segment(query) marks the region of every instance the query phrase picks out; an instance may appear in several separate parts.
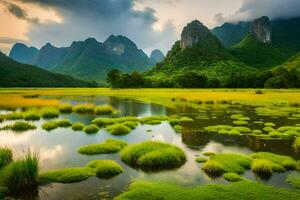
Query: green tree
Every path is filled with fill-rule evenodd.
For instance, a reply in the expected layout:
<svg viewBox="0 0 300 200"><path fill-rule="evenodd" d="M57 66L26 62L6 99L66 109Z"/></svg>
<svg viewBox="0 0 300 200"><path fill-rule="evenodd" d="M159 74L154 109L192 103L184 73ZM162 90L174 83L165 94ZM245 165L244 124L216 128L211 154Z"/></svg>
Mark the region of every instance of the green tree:
<svg viewBox="0 0 300 200"><path fill-rule="evenodd" d="M107 81L111 86L113 89L118 88L121 86L121 76L122 74L120 70L114 69L115 70L111 70L107 75Z"/></svg>

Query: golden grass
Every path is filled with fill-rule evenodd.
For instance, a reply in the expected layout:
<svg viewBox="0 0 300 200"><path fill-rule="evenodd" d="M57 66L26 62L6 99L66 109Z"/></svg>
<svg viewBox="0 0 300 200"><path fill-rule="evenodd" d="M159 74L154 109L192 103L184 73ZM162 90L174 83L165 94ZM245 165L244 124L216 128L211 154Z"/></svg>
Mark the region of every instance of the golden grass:
<svg viewBox="0 0 300 200"><path fill-rule="evenodd" d="M67 96L89 96L93 97L98 96L113 96L121 98L131 98L142 101L166 105L170 107L183 103L197 101L203 101L201 102L209 101L220 102L225 100L228 101L238 101L268 103L272 103L276 102L287 103L299 102L300 96L300 90L268 90L270 89L262 90L264 94L256 94L254 89L126 89L114 90L107 88L52 88L48 89L0 89L0 107L11 107L9 106L18 107L43 106L58 106L58 100L53 99L27 98L23 98L24 95L36 94L40 96L54 96L58 97L62 96L66 97Z"/></svg>

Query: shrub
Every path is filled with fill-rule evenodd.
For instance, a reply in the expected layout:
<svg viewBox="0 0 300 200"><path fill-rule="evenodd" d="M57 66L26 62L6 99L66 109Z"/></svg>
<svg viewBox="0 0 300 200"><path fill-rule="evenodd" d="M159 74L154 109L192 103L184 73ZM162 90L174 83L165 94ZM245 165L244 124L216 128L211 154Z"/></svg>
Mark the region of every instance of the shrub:
<svg viewBox="0 0 300 200"><path fill-rule="evenodd" d="M12 162L12 151L10 149L6 148L0 148L0 169L1 169L7 165L11 162Z"/></svg>
<svg viewBox="0 0 300 200"><path fill-rule="evenodd" d="M83 130L83 129L85 125L84 124L80 122L75 122L77 123L73 123L72 128L74 131L79 131Z"/></svg>
<svg viewBox="0 0 300 200"><path fill-rule="evenodd" d="M65 103L67 104L63 104L59 105L58 110L59 108L60 113L71 113L73 110L73 106L71 104Z"/></svg>
<svg viewBox="0 0 300 200"><path fill-rule="evenodd" d="M83 128L83 131L87 133L88 134L92 134L96 133L100 130L98 126L93 124L92 125L88 125Z"/></svg>
<svg viewBox="0 0 300 200"><path fill-rule="evenodd" d="M268 160L264 159L255 159L252 164L251 168L254 173L258 175L263 177L267 177L271 176L271 175L273 171L272 162Z"/></svg>
<svg viewBox="0 0 300 200"><path fill-rule="evenodd" d="M127 146L127 143L125 141L112 139L109 139L104 142L105 143L87 145L80 147L78 150L79 153L87 155L103 154L110 153L115 153Z"/></svg>
<svg viewBox="0 0 300 200"><path fill-rule="evenodd" d="M41 114L42 118L47 119L51 119L59 117L59 113L60 114L58 109L53 107L45 107L43 108L42 108L40 112L41 112Z"/></svg>
<svg viewBox="0 0 300 200"><path fill-rule="evenodd" d="M81 104L73 106L73 111L80 114L93 114L94 112L95 106L92 104Z"/></svg>
<svg viewBox="0 0 300 200"><path fill-rule="evenodd" d="M112 160L101 160L99 165L96 169L96 176L100 178L110 178L115 176L123 172L124 171L122 167L116 162Z"/></svg>
<svg viewBox="0 0 300 200"><path fill-rule="evenodd" d="M50 131L55 129L58 128L58 123L57 125L56 121L50 121L43 123L42 128L47 131Z"/></svg>
<svg viewBox="0 0 300 200"><path fill-rule="evenodd" d="M151 170L166 169L171 168L178 167L185 163L186 159L185 153L179 148L175 146L168 144L159 142L147 141L142 143L126 146L121 152L121 159L126 163L134 167L140 168L146 170Z"/></svg>
<svg viewBox="0 0 300 200"><path fill-rule="evenodd" d="M23 159L12 162L4 169L5 171L3 179L4 181L4 185L11 191L19 190L24 189L35 187L38 185L39 161L38 156L29 152L28 152Z"/></svg>
<svg viewBox="0 0 300 200"><path fill-rule="evenodd" d="M27 122L18 121L14 123L15 124L5 126L4 129L7 129L12 130L18 132L26 131L29 130L36 129L36 126L31 124Z"/></svg>
<svg viewBox="0 0 300 200"><path fill-rule="evenodd" d="M111 125L106 128L107 131L113 135L125 135L131 132L131 129L128 127L122 124L113 124L115 125Z"/></svg>
<svg viewBox="0 0 300 200"><path fill-rule="evenodd" d="M243 180L243 177L236 173L229 173L231 172L223 174L223 176L226 180L231 182L235 182Z"/></svg>
<svg viewBox="0 0 300 200"><path fill-rule="evenodd" d="M94 110L95 114L100 115L108 115L113 114L117 111L110 105L98 105L100 106L96 106Z"/></svg>

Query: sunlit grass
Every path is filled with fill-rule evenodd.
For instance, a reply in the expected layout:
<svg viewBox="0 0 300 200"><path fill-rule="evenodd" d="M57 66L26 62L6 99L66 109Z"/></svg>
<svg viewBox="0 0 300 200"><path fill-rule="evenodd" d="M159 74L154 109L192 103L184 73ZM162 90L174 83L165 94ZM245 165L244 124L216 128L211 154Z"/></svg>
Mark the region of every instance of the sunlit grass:
<svg viewBox="0 0 300 200"><path fill-rule="evenodd" d="M95 106L92 104L80 104L73 106L73 111L79 114L93 114L94 112Z"/></svg>
<svg viewBox="0 0 300 200"><path fill-rule="evenodd" d="M75 131L82 131L85 125L81 122L75 122L74 124L73 122L72 129Z"/></svg>
<svg viewBox="0 0 300 200"><path fill-rule="evenodd" d="M41 116L42 118L47 119L51 119L59 117L60 112L59 111L57 108L51 107L44 107L40 110Z"/></svg>
<svg viewBox="0 0 300 200"><path fill-rule="evenodd" d="M107 126L106 130L113 135L125 135L131 132L131 128L128 127L128 126L121 124L115 124L113 125Z"/></svg>
<svg viewBox="0 0 300 200"><path fill-rule="evenodd" d="M88 134L93 134L97 133L100 129L99 128L97 125L91 124L92 125L88 125L83 128L83 131Z"/></svg>
<svg viewBox="0 0 300 200"><path fill-rule="evenodd" d="M21 121L18 121L12 124L8 125L7 125L2 129L6 130L10 130L18 132L21 132L29 130L36 129L36 126L30 123Z"/></svg>
<svg viewBox="0 0 300 200"><path fill-rule="evenodd" d="M71 104L65 103L67 104L60 104L58 108L61 114L62 113L71 113L73 110L73 106Z"/></svg>
<svg viewBox="0 0 300 200"><path fill-rule="evenodd" d="M96 106L94 110L95 114L100 115L110 115L116 113L117 113L117 109L116 111L111 105L99 105L97 106Z"/></svg>
<svg viewBox="0 0 300 200"><path fill-rule="evenodd" d="M111 153L115 153L127 146L127 142L121 140L109 139L103 143L97 144L93 144L82 146L78 149L78 152L82 154L88 155L103 154Z"/></svg>
<svg viewBox="0 0 300 200"><path fill-rule="evenodd" d="M13 157L11 149L7 148L0 148L0 169L1 169L7 165L11 162L12 162Z"/></svg>

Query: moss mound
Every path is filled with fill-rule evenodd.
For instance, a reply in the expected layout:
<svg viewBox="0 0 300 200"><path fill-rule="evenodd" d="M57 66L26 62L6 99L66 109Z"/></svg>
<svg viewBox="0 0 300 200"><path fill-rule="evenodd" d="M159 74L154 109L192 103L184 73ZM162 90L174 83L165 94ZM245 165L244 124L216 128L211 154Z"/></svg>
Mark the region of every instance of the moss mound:
<svg viewBox="0 0 300 200"><path fill-rule="evenodd" d="M113 161L107 160L93 160L95 161L90 161L86 166L82 167L67 168L55 170L53 170L43 173L39 175L39 182L42 183L49 183L53 182L64 183L73 183L80 182L87 179L92 176L95 176L97 172L101 169L97 170L102 167L102 169L102 173L111 174L117 175L116 170L117 172L116 167L118 164ZM119 173L121 173L119 169ZM111 168L113 169L108 169Z"/></svg>
<svg viewBox="0 0 300 200"><path fill-rule="evenodd" d="M65 103L67 104L60 104L58 108L61 114L62 113L71 113L73 110L73 106L71 104Z"/></svg>
<svg viewBox="0 0 300 200"><path fill-rule="evenodd" d="M42 124L42 128L47 131L50 131L55 129L58 128L58 123L57 125L56 121L49 121L47 122L46 122Z"/></svg>
<svg viewBox="0 0 300 200"><path fill-rule="evenodd" d="M201 163L202 163L207 161L207 159L203 157L199 157L195 159L196 162Z"/></svg>
<svg viewBox="0 0 300 200"><path fill-rule="evenodd" d="M112 139L108 139L103 143L98 144L94 144L83 146L78 149L78 153L84 154L87 155L104 154L111 153L115 153L127 146L127 143L125 141Z"/></svg>
<svg viewBox="0 0 300 200"><path fill-rule="evenodd" d="M57 108L51 107L45 107L40 110L41 116L42 118L47 119L51 119L59 117L60 112L59 111Z"/></svg>
<svg viewBox="0 0 300 200"><path fill-rule="evenodd" d="M72 128L74 131L82 131L85 125L84 124L80 122L75 122L77 123L73 123Z"/></svg>
<svg viewBox="0 0 300 200"><path fill-rule="evenodd" d="M178 167L185 163L186 159L185 153L179 148L175 146L169 144L158 142L147 141L145 142L128 146L121 151L121 159L126 163L134 167L152 171L153 170L166 169Z"/></svg>
<svg viewBox="0 0 300 200"><path fill-rule="evenodd" d="M94 112L95 106L92 104L80 104L73 106L73 111L79 114L93 114Z"/></svg>
<svg viewBox="0 0 300 200"><path fill-rule="evenodd" d="M70 120L66 119L60 119L62 120L58 120L54 122L56 123L58 127L60 127L64 128L72 126L72 124Z"/></svg>
<svg viewBox="0 0 300 200"><path fill-rule="evenodd" d="M205 156L209 156L207 157L215 155L217 153L211 152L204 152L203 155Z"/></svg>
<svg viewBox="0 0 300 200"><path fill-rule="evenodd" d="M123 172L124 170L117 162L110 160L102 160L98 165L98 167L96 169L96 176L100 178L105 178L105 179L113 177Z"/></svg>
<svg viewBox="0 0 300 200"><path fill-rule="evenodd" d="M261 177L265 177L267 178L271 176L273 171L273 165L271 161L264 159L255 159L252 164L251 168L253 172Z"/></svg>
<svg viewBox="0 0 300 200"><path fill-rule="evenodd" d="M5 114L5 119L8 120L19 120L24 118L23 113L19 112L12 112L14 113L10 113L6 115Z"/></svg>
<svg viewBox="0 0 300 200"><path fill-rule="evenodd" d="M88 125L83 128L83 131L87 133L88 134L94 134L98 132L100 130L99 127L93 124L92 125Z"/></svg>
<svg viewBox="0 0 300 200"><path fill-rule="evenodd" d="M240 181L225 185L217 184L211 184L194 187L185 187L174 184L169 183L155 182L147 182L139 181L131 184L128 191L122 194L115 198L117 200L141 200L139 199L148 200L158 199L171 200L175 200L179 199L181 200L202 199L217 200L221 199L226 200L256 199L271 200L277 200L300 199L300 193L296 191L288 189L278 189L277 187L267 186L263 184L255 182L245 181Z"/></svg>
<svg viewBox="0 0 300 200"><path fill-rule="evenodd" d="M113 135L125 135L131 132L131 128L129 128L129 127L122 124L113 124L115 125L111 125L106 128L107 131Z"/></svg>
<svg viewBox="0 0 300 200"><path fill-rule="evenodd" d="M229 173L231 172L223 174L224 179L228 180L226 181L235 182L240 181L244 179L243 177L236 173Z"/></svg>
<svg viewBox="0 0 300 200"><path fill-rule="evenodd" d="M156 125L161 123L161 122L169 120L168 119L168 117L166 116L147 116L149 117L144 117L139 120L142 124Z"/></svg>
<svg viewBox="0 0 300 200"><path fill-rule="evenodd" d="M22 132L24 131L36 129L36 126L27 122L19 121L16 122L10 125L5 126L3 129L16 131L17 132Z"/></svg>
<svg viewBox="0 0 300 200"><path fill-rule="evenodd" d="M94 110L95 114L100 115L108 115L113 114L117 112L111 105L98 105L100 106L96 106Z"/></svg>
<svg viewBox="0 0 300 200"><path fill-rule="evenodd" d="M38 111L34 110L32 110L28 111L24 112L24 113L23 115L25 120L28 121L35 121L40 120L41 117Z"/></svg>
<svg viewBox="0 0 300 200"><path fill-rule="evenodd" d="M205 163L204 164L202 168L207 174L216 176L228 172L232 172L236 173L241 174L247 169L249 169L251 165L252 159L246 156L238 154L217 154L212 156L211 155L210 160L209 160Z"/></svg>
<svg viewBox="0 0 300 200"><path fill-rule="evenodd" d="M300 188L300 174L291 174L287 177L286 181L296 188Z"/></svg>
<svg viewBox="0 0 300 200"><path fill-rule="evenodd" d="M294 160L289 156L285 156L272 153L266 152L259 152L251 155L252 158L259 159L265 159L271 161L276 164L280 165L286 169L295 169L297 164L295 160Z"/></svg>

